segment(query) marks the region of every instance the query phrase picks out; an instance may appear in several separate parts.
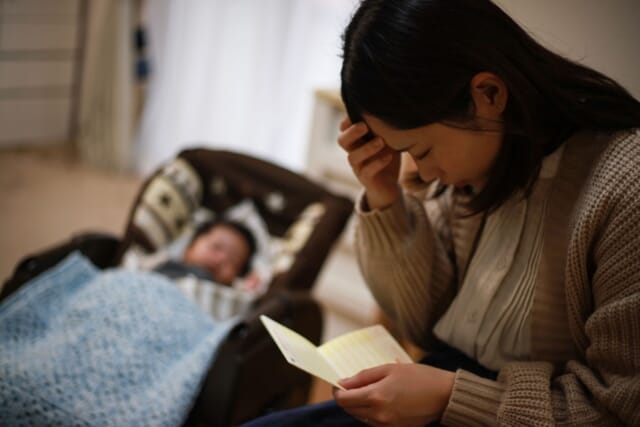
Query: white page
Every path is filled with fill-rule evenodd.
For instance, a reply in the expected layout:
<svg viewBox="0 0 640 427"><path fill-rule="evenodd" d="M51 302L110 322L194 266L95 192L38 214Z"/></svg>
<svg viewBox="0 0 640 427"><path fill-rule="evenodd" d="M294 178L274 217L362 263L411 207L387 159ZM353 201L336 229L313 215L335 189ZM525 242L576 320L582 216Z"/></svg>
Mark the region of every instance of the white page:
<svg viewBox="0 0 640 427"><path fill-rule="evenodd" d="M267 316L261 314L260 319L289 363L311 374L321 378L335 386L342 389L337 383L340 378L330 365L318 351L317 347L305 338L292 330L271 319Z"/></svg>
<svg viewBox="0 0 640 427"><path fill-rule="evenodd" d="M376 325L345 334L331 340L318 348L319 353L327 360L340 379L350 377L365 369L389 363L412 363L411 359L405 351L384 327L380 325Z"/></svg>

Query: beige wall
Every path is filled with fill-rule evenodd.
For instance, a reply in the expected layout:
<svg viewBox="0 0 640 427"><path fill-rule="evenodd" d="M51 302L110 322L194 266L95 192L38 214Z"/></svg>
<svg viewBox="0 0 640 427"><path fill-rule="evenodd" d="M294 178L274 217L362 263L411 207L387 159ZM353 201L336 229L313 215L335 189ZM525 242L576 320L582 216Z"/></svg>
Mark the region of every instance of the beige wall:
<svg viewBox="0 0 640 427"><path fill-rule="evenodd" d="M640 0L495 0L506 12L522 25L538 40L551 49L568 57L586 64L615 79L631 92L636 98L640 98Z"/></svg>

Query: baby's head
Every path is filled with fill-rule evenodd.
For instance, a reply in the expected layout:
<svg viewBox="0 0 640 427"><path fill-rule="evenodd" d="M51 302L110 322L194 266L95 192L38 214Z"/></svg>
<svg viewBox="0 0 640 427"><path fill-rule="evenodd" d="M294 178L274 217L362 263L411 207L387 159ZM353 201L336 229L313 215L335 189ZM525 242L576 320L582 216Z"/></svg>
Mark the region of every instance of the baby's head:
<svg viewBox="0 0 640 427"><path fill-rule="evenodd" d="M229 286L236 278L245 276L249 272L251 260L256 250L256 241L252 233L243 225L233 221L219 220L205 222L197 228L191 241L184 254L183 261L187 264L196 266L206 269L213 277L215 281Z"/></svg>

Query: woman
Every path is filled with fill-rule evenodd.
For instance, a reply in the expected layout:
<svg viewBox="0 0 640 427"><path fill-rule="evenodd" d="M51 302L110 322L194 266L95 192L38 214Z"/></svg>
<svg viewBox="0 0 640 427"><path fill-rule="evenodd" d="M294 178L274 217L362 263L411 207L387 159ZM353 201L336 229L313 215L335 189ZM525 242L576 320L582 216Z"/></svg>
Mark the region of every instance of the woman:
<svg viewBox="0 0 640 427"><path fill-rule="evenodd" d="M446 425L640 425L640 132L640 103L612 80L595 71L558 56L538 44L492 2L483 0L363 0L345 32L341 91L350 118L342 122L339 142L365 191L356 208L358 218L357 249L363 275L381 307L405 336L430 353L423 364L386 365L367 370L341 382L345 389L335 391L336 402L299 409L260 420L262 424L369 425L416 426L440 422ZM414 160L417 179L425 191L403 191L397 185L403 151Z"/></svg>

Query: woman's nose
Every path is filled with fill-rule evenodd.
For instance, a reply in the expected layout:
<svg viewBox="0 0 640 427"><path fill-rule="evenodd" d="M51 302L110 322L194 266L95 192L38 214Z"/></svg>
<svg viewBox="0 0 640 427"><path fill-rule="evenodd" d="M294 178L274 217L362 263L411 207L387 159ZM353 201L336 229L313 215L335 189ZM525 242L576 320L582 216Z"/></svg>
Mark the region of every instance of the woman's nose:
<svg viewBox="0 0 640 427"><path fill-rule="evenodd" d="M422 180L426 182L430 182L436 179L441 178L442 174L442 172L439 168L435 167L419 167L418 170L419 175Z"/></svg>

